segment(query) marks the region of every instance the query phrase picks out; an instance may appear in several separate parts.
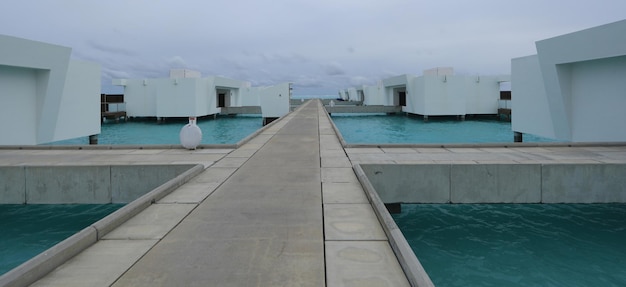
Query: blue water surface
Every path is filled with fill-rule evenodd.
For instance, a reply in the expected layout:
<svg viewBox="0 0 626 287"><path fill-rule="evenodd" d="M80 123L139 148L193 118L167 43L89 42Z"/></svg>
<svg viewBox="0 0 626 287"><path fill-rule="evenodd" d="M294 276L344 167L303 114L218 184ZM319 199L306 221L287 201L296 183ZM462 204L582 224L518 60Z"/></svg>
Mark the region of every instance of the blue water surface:
<svg viewBox="0 0 626 287"><path fill-rule="evenodd" d="M392 216L433 282L438 287L457 286L626 286L626 204L402 204L402 213Z"/></svg>
<svg viewBox="0 0 626 287"><path fill-rule="evenodd" d="M162 123L157 123L156 120L148 120L144 119L138 120L134 119L126 122L122 120L118 123L111 121L107 121L101 125L101 132L98 136L98 144L103 145L156 145L160 144L169 145L173 145L180 144L180 130L189 122L186 120L181 120L169 119ZM235 116L219 116L215 119L211 118L200 119L196 122L202 133L202 139L201 144L235 144L256 131L262 127L262 118L258 115L239 115ZM84 137L74 139L55 142L51 145L86 145L90 143L88 137Z"/></svg>
<svg viewBox="0 0 626 287"><path fill-rule="evenodd" d="M393 115L377 114L363 114L359 115L347 114L332 114L332 120L340 131L345 141L350 144L389 144L398 143L429 144L452 143L508 143L513 142L513 133L510 122L498 120L496 116L488 116L468 117L463 121L450 117L441 118L431 117L427 122L421 117L398 114ZM553 140L524 133L524 142L549 142Z"/></svg>
<svg viewBox="0 0 626 287"><path fill-rule="evenodd" d="M125 204L0 204L0 275L14 268L72 235L122 207Z"/></svg>

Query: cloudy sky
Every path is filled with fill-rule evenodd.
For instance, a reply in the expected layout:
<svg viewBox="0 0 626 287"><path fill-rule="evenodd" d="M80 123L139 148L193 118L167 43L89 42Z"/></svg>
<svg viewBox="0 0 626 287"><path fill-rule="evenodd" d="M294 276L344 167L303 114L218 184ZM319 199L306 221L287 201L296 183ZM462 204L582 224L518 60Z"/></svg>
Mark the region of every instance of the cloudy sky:
<svg viewBox="0 0 626 287"><path fill-rule="evenodd" d="M509 74L511 58L535 54L535 41L626 19L626 1L622 0L387 0L209 0L105 0L1 0L0 19L0 33L70 47L74 59L97 62L101 65L103 93L123 92L120 88L110 86L111 78L144 78L167 77L171 68L186 68L200 71L203 76L217 75L251 82L255 87L287 82L293 83L295 95L335 95L338 89L364 84L371 85L386 77L402 74L421 74L423 70L441 66L452 66L457 74Z"/></svg>

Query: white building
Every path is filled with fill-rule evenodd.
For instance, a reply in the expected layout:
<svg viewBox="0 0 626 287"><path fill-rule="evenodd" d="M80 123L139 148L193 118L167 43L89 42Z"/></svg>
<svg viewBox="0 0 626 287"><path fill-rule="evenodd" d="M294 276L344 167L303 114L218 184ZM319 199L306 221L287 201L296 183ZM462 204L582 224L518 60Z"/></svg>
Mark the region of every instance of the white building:
<svg viewBox="0 0 626 287"><path fill-rule="evenodd" d="M626 73L626 20L609 24L536 42L537 55L512 59L512 106L513 110L512 121L512 129L519 133L528 133L560 140L578 142L626 141Z"/></svg>
<svg viewBox="0 0 626 287"><path fill-rule="evenodd" d="M497 114L498 102L500 95L500 83L510 81L510 76L506 75L496 76L476 76L454 75L453 68L445 67L426 70L422 76L402 75L384 79L376 86L365 86L360 89L364 105L402 106L402 111L404 112L426 116L445 116L452 115L463 116L469 114Z"/></svg>
<svg viewBox="0 0 626 287"><path fill-rule="evenodd" d="M71 48L13 37L0 34L0 123L0 145L33 145L74 138L100 134L100 68L99 64L70 60Z"/></svg>
<svg viewBox="0 0 626 287"><path fill-rule="evenodd" d="M124 87L124 99L126 103L127 117L155 117L159 118L176 117L198 117L219 114L222 107L233 107L260 106L263 118L277 118L289 112L289 101L291 97L291 87L289 83L282 84L269 87L251 87L250 83L216 76L202 77L199 72L184 69L170 70L170 78L148 79L114 79L112 84Z"/></svg>

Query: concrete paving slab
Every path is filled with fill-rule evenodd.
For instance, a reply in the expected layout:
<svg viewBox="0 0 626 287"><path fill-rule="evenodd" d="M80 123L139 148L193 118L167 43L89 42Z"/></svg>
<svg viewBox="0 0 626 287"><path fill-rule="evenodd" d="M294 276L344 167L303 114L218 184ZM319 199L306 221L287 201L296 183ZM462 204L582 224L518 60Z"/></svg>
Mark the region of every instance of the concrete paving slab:
<svg viewBox="0 0 626 287"><path fill-rule="evenodd" d="M325 240L388 240L370 204L366 204L324 204L324 226Z"/></svg>
<svg viewBox="0 0 626 287"><path fill-rule="evenodd" d="M369 154L384 153L384 151L382 149L378 148L345 148L345 152L348 154L357 154L362 153Z"/></svg>
<svg viewBox="0 0 626 287"><path fill-rule="evenodd" d="M386 153L416 153L418 152L414 149L410 148L382 148L382 150Z"/></svg>
<svg viewBox="0 0 626 287"><path fill-rule="evenodd" d="M89 286L109 286L151 248L156 244L157 240L101 240L53 271L45 277L31 285L37 287L70 287L74 286L78 287Z"/></svg>
<svg viewBox="0 0 626 287"><path fill-rule="evenodd" d="M212 166L204 171L204 172L193 178L189 183L220 183L224 181L234 173L238 169L231 167L216 167Z"/></svg>
<svg viewBox="0 0 626 287"><path fill-rule="evenodd" d="M323 157L346 157L346 153L342 150L328 149L322 148L320 151L320 156Z"/></svg>
<svg viewBox="0 0 626 287"><path fill-rule="evenodd" d="M199 203L206 199L221 183L213 182L207 183L188 183L177 189L158 201L158 203Z"/></svg>
<svg viewBox="0 0 626 287"><path fill-rule="evenodd" d="M321 166L324 167L341 167L348 168L352 167L352 165L350 161L349 161L347 157L322 157L321 160Z"/></svg>
<svg viewBox="0 0 626 287"><path fill-rule="evenodd" d="M225 156L228 158L237 157L241 157L248 158L252 156L257 150L255 149L238 149Z"/></svg>
<svg viewBox="0 0 626 287"><path fill-rule="evenodd" d="M328 167L330 168L323 167L321 170L322 182L325 183L335 182L336 183L341 183L358 182L358 180L352 168L340 168Z"/></svg>
<svg viewBox="0 0 626 287"><path fill-rule="evenodd" d="M331 182L322 184L323 200L324 203L369 203L369 202L360 184L361 183L336 183Z"/></svg>
<svg viewBox="0 0 626 287"><path fill-rule="evenodd" d="M340 286L410 286L388 242L384 241L327 241L325 244L326 248L325 252L326 256L327 284L328 287Z"/></svg>
<svg viewBox="0 0 626 287"><path fill-rule="evenodd" d="M248 159L247 157L228 157L230 158L225 158L215 163L212 167L239 167L243 165Z"/></svg>
<svg viewBox="0 0 626 287"><path fill-rule="evenodd" d="M235 149L216 149L210 148L208 149L198 149L194 151L194 153L201 154L227 154L233 151Z"/></svg>
<svg viewBox="0 0 626 287"><path fill-rule="evenodd" d="M105 239L161 239L194 209L198 205L194 204L152 204L142 212L127 221L103 237Z"/></svg>

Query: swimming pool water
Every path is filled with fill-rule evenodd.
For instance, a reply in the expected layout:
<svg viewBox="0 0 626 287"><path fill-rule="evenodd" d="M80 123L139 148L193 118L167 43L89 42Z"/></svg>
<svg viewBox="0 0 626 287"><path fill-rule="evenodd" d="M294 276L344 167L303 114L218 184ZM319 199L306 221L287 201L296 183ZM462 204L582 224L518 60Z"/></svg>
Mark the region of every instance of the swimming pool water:
<svg viewBox="0 0 626 287"><path fill-rule="evenodd" d="M513 142L513 133L510 122L500 121L494 116L469 117L464 121L453 118L440 118L432 117L426 122L420 117L400 115L385 115L373 114L367 115L333 114L332 119L347 143L356 144L412 143L416 144L423 143L433 144L446 143L508 143ZM548 142L552 140L524 133L524 142Z"/></svg>
<svg viewBox="0 0 626 287"><path fill-rule="evenodd" d="M98 144L105 145L152 145L163 144L167 145L180 144L180 140L179 136L181 128L189 122L185 120L170 120L163 123L157 123L156 120L132 120L127 122L122 121L118 123L112 122L106 122L101 125L101 132L98 136ZM235 144L262 127L262 117L255 115L239 115L235 116L220 116L215 119L200 119L197 123L202 132L202 139L201 144ZM87 145L89 142L88 137L83 137L74 139L61 141L52 143L52 145Z"/></svg>
<svg viewBox="0 0 626 287"><path fill-rule="evenodd" d="M123 204L0 204L0 275L3 274L88 226L110 214L125 205Z"/></svg>
<svg viewBox="0 0 626 287"><path fill-rule="evenodd" d="M435 285L439 287L444 286L626 286L626 204L402 204L402 213L392 216Z"/></svg>

